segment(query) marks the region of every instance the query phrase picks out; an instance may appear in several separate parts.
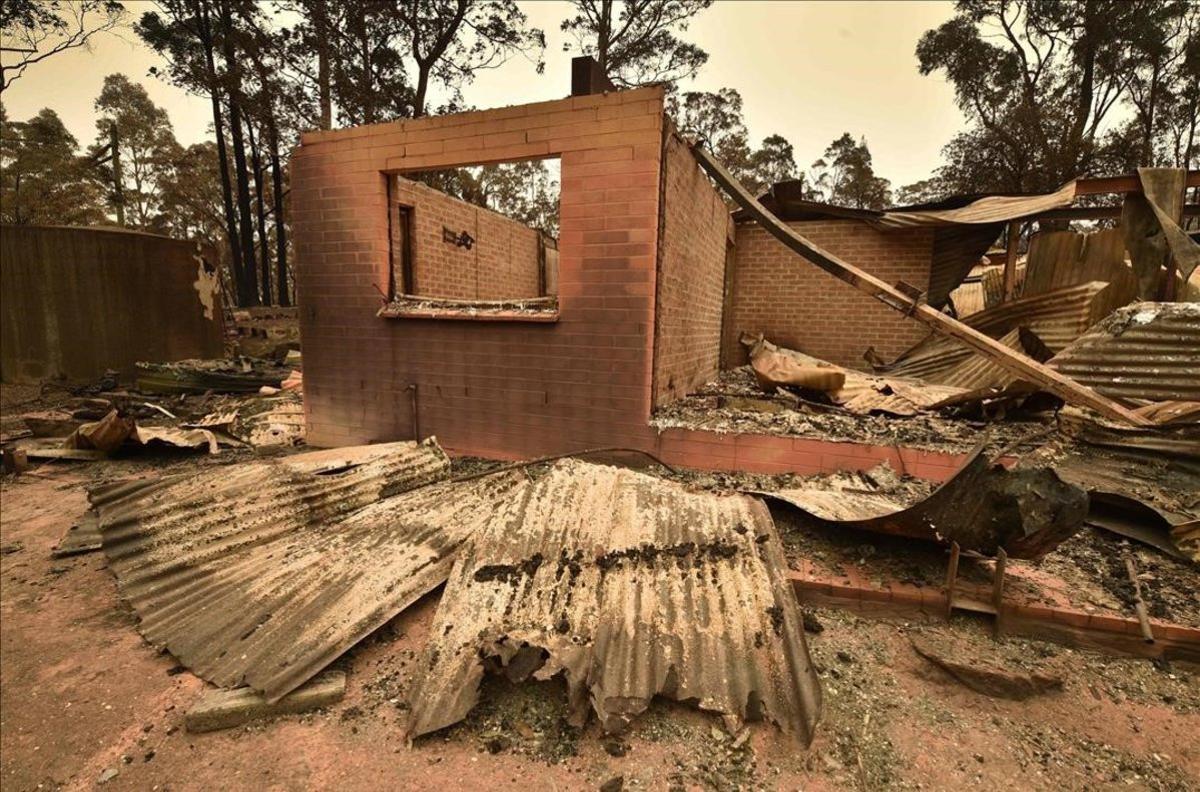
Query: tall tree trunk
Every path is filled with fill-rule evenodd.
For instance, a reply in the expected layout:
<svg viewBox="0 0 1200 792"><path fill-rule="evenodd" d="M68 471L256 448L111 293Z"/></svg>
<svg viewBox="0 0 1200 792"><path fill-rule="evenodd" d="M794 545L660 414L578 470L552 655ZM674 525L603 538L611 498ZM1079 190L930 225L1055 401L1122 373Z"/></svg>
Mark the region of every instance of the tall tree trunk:
<svg viewBox="0 0 1200 792"><path fill-rule="evenodd" d="M227 97L230 113L230 129L234 152L235 173L238 191L237 198L239 224L242 230L240 241L244 265L243 271L247 305L260 305L254 257L252 233L253 226L241 115L241 79L232 40L233 24L228 0L221 0L220 7L223 30L222 41L224 58L227 66L229 82Z"/></svg>
<svg viewBox="0 0 1200 792"><path fill-rule="evenodd" d="M276 236L276 265L277 269L276 288L279 299L279 305L288 307L291 303L289 295L287 257L287 238L284 214L283 176L279 149L278 132L272 112L268 117L268 141L272 173L272 188L273 207Z"/></svg>
<svg viewBox="0 0 1200 792"><path fill-rule="evenodd" d="M356 34L359 38L361 75L361 91L363 123L368 124L374 123L376 119L374 92L371 58L371 43L368 29L366 3L358 4L356 20Z"/></svg>
<svg viewBox="0 0 1200 792"><path fill-rule="evenodd" d="M205 59L212 109L221 181L226 231L231 254L230 261L232 277L236 290L236 301L239 306L245 304L243 265L237 222L233 206L231 180L224 132L225 128L220 98L220 88L215 65L213 33L210 21L208 0L204 0L198 7L199 32Z"/></svg>
<svg viewBox="0 0 1200 792"><path fill-rule="evenodd" d="M273 304L272 298L269 238L263 193L263 169L259 141L255 136L252 123L247 123L246 129L251 151L251 159L253 174L259 245L260 273L262 289L262 301L265 306Z"/></svg>
<svg viewBox="0 0 1200 792"><path fill-rule="evenodd" d="M316 42L318 65L318 90L320 114L320 128L324 130L332 129L332 119L331 76L329 50L329 20L326 0L315 0L313 7L314 11L314 26L317 38ZM281 292L286 295L286 287Z"/></svg>

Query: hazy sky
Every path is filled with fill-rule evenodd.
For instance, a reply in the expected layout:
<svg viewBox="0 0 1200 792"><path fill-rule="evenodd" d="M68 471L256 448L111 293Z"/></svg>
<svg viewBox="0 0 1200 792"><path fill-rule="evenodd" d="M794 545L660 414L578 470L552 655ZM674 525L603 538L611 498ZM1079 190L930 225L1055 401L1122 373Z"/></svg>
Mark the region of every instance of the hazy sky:
<svg viewBox="0 0 1200 792"><path fill-rule="evenodd" d="M940 163L940 149L964 123L953 101L952 88L939 76L921 77L913 50L921 33L953 15L950 2L756 2L721 0L697 17L684 37L709 51L710 59L695 81L683 84L685 90L737 89L743 97L746 122L755 143L768 134L781 133L795 145L797 163L806 168L842 132L867 136L877 173L899 186L924 178ZM180 142L188 144L205 138L211 109L205 98L190 95L146 74L159 60L130 30L98 40L92 50L65 53L32 68L4 93L3 101L10 118L26 119L43 107L54 108L83 145L95 138L93 102L107 73L123 72L144 84L153 100L168 111ZM557 29L567 10L561 2L523 0L519 5L547 35L546 72L538 76L529 62L518 56L494 71L484 73L464 91L466 102L484 108L557 98L568 94L570 53L562 52L567 36ZM135 16L152 7L150 3L126 0L126 6Z"/></svg>

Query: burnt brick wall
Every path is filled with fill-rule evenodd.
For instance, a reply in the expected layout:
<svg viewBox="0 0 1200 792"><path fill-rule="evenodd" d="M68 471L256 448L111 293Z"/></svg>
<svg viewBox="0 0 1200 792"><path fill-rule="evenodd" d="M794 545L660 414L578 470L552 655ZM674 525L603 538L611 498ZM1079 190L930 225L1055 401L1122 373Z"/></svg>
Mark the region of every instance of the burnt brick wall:
<svg viewBox="0 0 1200 792"><path fill-rule="evenodd" d="M726 366L737 366L747 362L746 351L738 341L741 332L764 333L771 341L844 366L864 368L863 352L872 345L884 358L893 358L929 333L923 325L903 316L801 258L754 222L737 224L735 266L732 281L732 303L726 322L724 342ZM793 228L811 241L856 266L890 283L902 280L922 290L928 289L933 241L932 229L907 229L883 232L857 220L825 220L790 223Z"/></svg>
<svg viewBox="0 0 1200 792"><path fill-rule="evenodd" d="M719 370L727 245L734 229L729 209L677 134L672 132L665 135L664 158L662 226L660 233L655 323L655 352L653 398L656 407L676 400L717 375Z"/></svg>
<svg viewBox="0 0 1200 792"><path fill-rule="evenodd" d="M408 291L422 296L474 300L491 300L539 296L538 231L496 212L456 199L426 185L394 175L391 192L393 240L399 240L398 207L410 206L414 285ZM444 227L456 234L466 231L475 241L469 249L444 240ZM399 262L399 250L394 247L392 260Z"/></svg>
<svg viewBox="0 0 1200 792"><path fill-rule="evenodd" d="M305 403L309 443L325 447L413 437L411 385L415 385L420 435L436 435L446 448L510 459L614 444L653 448L656 438L647 423L650 404L663 93L658 87L307 134L292 157L292 198L301 335L305 353ZM389 282L388 173L558 156L562 158L558 288L561 317L553 323L457 321L445 319L385 319L376 315Z"/></svg>

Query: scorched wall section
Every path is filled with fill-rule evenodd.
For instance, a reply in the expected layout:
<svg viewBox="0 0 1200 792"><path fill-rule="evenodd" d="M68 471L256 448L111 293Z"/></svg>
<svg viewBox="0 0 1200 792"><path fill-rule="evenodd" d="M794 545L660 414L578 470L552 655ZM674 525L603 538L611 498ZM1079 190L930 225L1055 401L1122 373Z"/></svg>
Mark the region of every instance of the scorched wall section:
<svg viewBox="0 0 1200 792"><path fill-rule="evenodd" d="M727 318L724 342L727 366L747 363L746 351L738 341L741 332L762 333L773 342L845 366L864 368L863 352L871 346L885 358L893 358L929 333L922 324L904 317L798 256L756 223L749 222L736 226L736 251L731 304ZM819 246L891 284L902 280L924 291L929 285L934 230L919 228L882 232L859 220L824 220L789 223L792 228Z"/></svg>
<svg viewBox="0 0 1200 792"><path fill-rule="evenodd" d="M659 254L655 335L654 402L657 407L682 397L719 373L727 248L732 240L733 222L728 208L679 136L669 131L664 142L663 207Z"/></svg>
<svg viewBox="0 0 1200 792"><path fill-rule="evenodd" d="M305 135L293 158L293 204L309 443L330 446L413 437L412 398L416 399L420 435L436 435L447 448L498 457L532 456L616 443L652 448L655 436L648 426L662 133L662 89L649 88ZM385 319L376 315L390 280L387 173L560 156L559 321L545 324L428 319Z"/></svg>

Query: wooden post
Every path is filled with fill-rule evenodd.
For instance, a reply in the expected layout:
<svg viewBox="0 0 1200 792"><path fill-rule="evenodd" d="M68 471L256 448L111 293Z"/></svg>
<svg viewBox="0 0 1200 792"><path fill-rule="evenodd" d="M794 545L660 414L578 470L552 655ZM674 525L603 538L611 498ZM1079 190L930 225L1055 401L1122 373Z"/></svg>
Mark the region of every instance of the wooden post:
<svg viewBox="0 0 1200 792"><path fill-rule="evenodd" d="M1002 636L1003 594L1005 580L1007 557L1006 551L1002 547L998 549L995 565L993 584L993 599L992 604L995 611L995 619L993 627L994 638L998 639Z"/></svg>
<svg viewBox="0 0 1200 792"><path fill-rule="evenodd" d="M957 573L961 549L957 542L952 542L951 547L951 552L947 571L946 586L946 616L948 620L952 613L954 605L954 592L956 585Z"/></svg>
<svg viewBox="0 0 1200 792"><path fill-rule="evenodd" d="M1016 261L1020 236L1021 224L1019 220L1009 220L1006 247L1006 256L1003 274L1003 290L1001 302L1006 302L1014 299L1016 290Z"/></svg>
<svg viewBox="0 0 1200 792"><path fill-rule="evenodd" d="M1164 280L1159 290L1159 301L1166 302L1174 302L1177 298L1177 286L1178 264L1174 255L1168 250L1168 257L1165 276ZM1186 177L1179 203L1180 210L1173 220L1182 227L1184 223L1183 209L1186 204L1188 187Z"/></svg>
<svg viewBox="0 0 1200 792"><path fill-rule="evenodd" d="M1141 588L1133 558L1129 553L1124 552L1124 562L1128 576L1133 588L1135 610L1143 637L1147 644L1155 641L1148 616L1148 612L1141 592Z"/></svg>
<svg viewBox="0 0 1200 792"><path fill-rule="evenodd" d="M896 310L927 325L940 334L947 335L1019 378L1027 379L1071 404L1089 407L1107 418L1136 426L1150 426L1152 422L1090 388L1018 352L927 304L916 300L896 287L830 253L802 236L767 209L703 147L692 141L691 149L699 164L752 217L767 231L800 256L821 269Z"/></svg>

